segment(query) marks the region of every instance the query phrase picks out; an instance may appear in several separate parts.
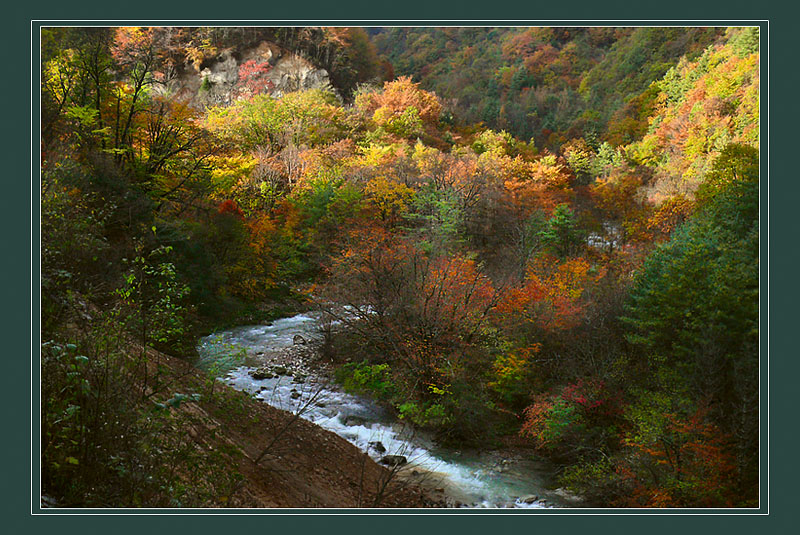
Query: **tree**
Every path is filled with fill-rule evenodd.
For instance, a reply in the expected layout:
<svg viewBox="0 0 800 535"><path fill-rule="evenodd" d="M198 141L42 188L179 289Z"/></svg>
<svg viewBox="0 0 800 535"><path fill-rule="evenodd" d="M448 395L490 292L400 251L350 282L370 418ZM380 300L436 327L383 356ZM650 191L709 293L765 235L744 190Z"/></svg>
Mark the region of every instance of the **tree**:
<svg viewBox="0 0 800 535"><path fill-rule="evenodd" d="M271 71L272 65L267 61L259 61L251 59L242 63L239 68L238 74L240 83L242 87L239 91L249 96L261 93L265 90L270 90L274 88L274 83L264 77ZM205 83L208 78L204 78Z"/></svg>
<svg viewBox="0 0 800 535"><path fill-rule="evenodd" d="M571 185L572 177L570 172L564 161L549 153L544 153L533 161L527 161L520 157L506 158L502 164L505 189L509 191L515 204L524 212L529 212L539 209L550 211L560 204L567 202L572 195Z"/></svg>
<svg viewBox="0 0 800 535"><path fill-rule="evenodd" d="M290 145L298 147L308 146L312 147L325 145L341 138L344 134L343 115L342 109L336 106L336 98L331 91L319 89L288 93L279 99L267 94L257 94L248 100L241 100L228 107L216 107L208 111L205 124L208 129L226 139L235 141L244 150L268 149L276 154Z"/></svg>
<svg viewBox="0 0 800 535"><path fill-rule="evenodd" d="M156 79L153 75L158 65L158 58L154 41L155 33L154 28L128 27L121 27L116 29L113 44L111 48L111 55L127 77L127 83L120 84L116 90L116 107L118 114L115 120L113 148L121 150L132 145L130 138L134 117L143 109L142 102L148 86L154 83Z"/></svg>
<svg viewBox="0 0 800 535"><path fill-rule="evenodd" d="M378 92L362 93L357 96L355 105L361 112L370 116L378 126L386 126L390 128L415 121L419 121L419 126L431 126L437 123L442 109L441 104L435 94L423 90L408 77L401 77L394 81L384 83L383 90Z"/></svg>
<svg viewBox="0 0 800 535"><path fill-rule="evenodd" d="M660 246L650 255L637 278L623 319L629 326L628 340L636 346L658 376L673 377L660 372L668 368L681 371L679 382L684 383L694 404L707 403L710 408L707 416L726 433L736 437L736 454L739 486L743 492L753 493L757 484L756 467L758 386L757 381L758 357L758 161L757 150L731 145L723 151L701 196L703 203L695 217L676 231L669 242ZM672 383L657 385L668 390L674 388Z"/></svg>
<svg viewBox="0 0 800 535"><path fill-rule="evenodd" d="M574 214L567 204L560 204L555 209L552 216L547 222L544 229L539 234L539 238L544 247L548 249L561 258L565 258L575 253L582 242L582 232L578 229L576 219Z"/></svg>
<svg viewBox="0 0 800 535"><path fill-rule="evenodd" d="M353 230L341 255L335 258L331 267L332 283L328 288L331 297L341 304L349 305L355 312L356 316L375 328L383 342L397 350L406 334L440 343L474 337L488 318L488 312L496 305L497 293L486 275L475 261L462 255L433 254L425 252L412 240L391 235L385 229L373 228Z"/></svg>
<svg viewBox="0 0 800 535"><path fill-rule="evenodd" d="M391 225L397 222L398 217L404 214L413 195L413 190L401 183L390 180L383 176L379 176L369 182L365 188L365 192L371 199L373 203L377 206L381 221Z"/></svg>

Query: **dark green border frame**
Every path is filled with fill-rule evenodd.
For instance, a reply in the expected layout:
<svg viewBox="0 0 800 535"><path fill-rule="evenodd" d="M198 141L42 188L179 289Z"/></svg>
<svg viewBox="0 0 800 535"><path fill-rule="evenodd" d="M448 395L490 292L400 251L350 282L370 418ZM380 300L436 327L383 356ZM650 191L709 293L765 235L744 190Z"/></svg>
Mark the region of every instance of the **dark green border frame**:
<svg viewBox="0 0 800 535"><path fill-rule="evenodd" d="M38 334L38 223L38 69L31 69L38 59L38 28L32 19L50 19L55 25L80 24L66 21L85 20L94 25L136 24L213 25L407 25L411 26L640 25L760 25L762 33L761 94L762 101L761 266L762 477L760 510L691 510L687 511L595 510L531 514L509 513L487 517L479 511L468 513L425 511L378 511L379 517L351 516L353 511L341 510L335 519L328 510L256 511L270 516L263 518L235 510L237 532L243 520L255 529L345 527L348 533L378 522L370 531L419 526L435 530L464 526L514 527L563 530L568 525L573 528L626 530L630 528L675 530L678 525L717 530L723 525L752 532L757 523L769 522L769 533L790 532L785 522L789 504L799 498L794 481L787 481L795 464L789 459L792 449L785 432L797 418L791 413L793 398L783 387L795 375L773 356L793 353L780 328L788 326L793 310L789 292L781 293L770 305L770 172L788 174L787 166L770 162L770 154L791 154L785 145L796 133L782 107L776 117L781 141L770 151L770 58L774 58L783 69L776 94L788 95L799 80L791 54L796 47L785 13L735 0L698 5L696 1L677 0L659 8L636 5L620 0L553 6L462 1L454 5L414 5L418 0L385 7L378 14L372 2L356 1L346 6L307 0L297 6L279 6L235 12L242 20L209 20L224 13L218 9L196 16L197 2L190 7L158 5L147 0L134 5L105 6L94 12L91 6L14 6L16 31L11 34L16 72L31 72L31 109L5 101L13 118L6 123L14 155L31 154L30 164L19 158L6 161L15 172L6 184L7 200L16 199L2 215L14 247L4 262L10 274L3 313L13 351L7 351L5 401L0 407L8 432L4 447L6 465L2 501L6 518L3 524L15 532L35 533L59 528L62 524L103 525L140 530L156 523L162 527L221 526L234 520L232 516L209 516L215 511L101 511L111 515L82 520L86 511L29 516L38 512L38 491L31 487L37 483L38 456L33 446L39 442L30 418L38 412L38 377L36 341ZM795 225L787 205L780 212L779 233L784 233ZM18 132L26 122L32 124L30 144L26 146ZM770 434L770 416L774 410L784 427ZM784 179L778 204L787 203L793 198ZM774 242L789 248L797 241L787 237ZM19 45L30 40L32 56L27 57ZM30 221L29 232L18 232L19 220ZM379 516L403 514L402 523L383 518ZM781 283L788 283L793 271L780 272ZM770 313L777 305L777 319L770 324ZM770 332L780 347L771 351ZM636 515L622 519L600 518L600 516ZM30 412L22 408L24 399L31 399ZM30 185L15 177L31 175ZM770 55L770 44L780 53ZM705 20L685 20L686 15ZM786 463L779 466L772 456ZM794 250L785 254L798 257ZM21 461L30 457L31 465Z"/></svg>

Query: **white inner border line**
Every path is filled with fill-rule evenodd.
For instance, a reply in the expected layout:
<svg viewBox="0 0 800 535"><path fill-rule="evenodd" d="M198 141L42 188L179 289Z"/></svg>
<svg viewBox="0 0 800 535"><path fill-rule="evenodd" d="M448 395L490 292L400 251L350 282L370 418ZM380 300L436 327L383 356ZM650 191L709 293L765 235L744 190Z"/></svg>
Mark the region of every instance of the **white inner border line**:
<svg viewBox="0 0 800 535"><path fill-rule="evenodd" d="M724 515L769 516L769 502L765 512L760 511L762 487L759 483L759 508L720 508L710 511L703 508L654 508L623 510L615 508L565 508L534 510L499 509L494 511L447 509L440 512L436 509L425 509L426 513L408 512L420 509L387 508L375 511L357 509L358 512L336 512L337 516L387 515L394 511L404 511L405 515L417 516L440 515L469 515L540 514L546 510L547 514L574 515L669 515L713 516ZM180 514L239 515L285 514L304 516L324 515L333 517L334 513L310 513L304 508L232 508L223 510L200 508L181 509L169 508L109 508L94 512L66 512L83 510L78 508L41 509L41 469L39 473L39 510L35 512L33 504L33 434L33 376L34 352L31 347L31 515L72 515L87 516L110 515L143 515ZM181 21L173 19L158 20L48 19L31 19L31 79L33 79L34 59L33 41L34 23L47 23L39 25L39 64L41 64L41 28L61 27L50 23L67 22L91 23L96 22L102 24L70 25L70 27L125 27L125 24L103 24L114 22L126 23L165 22L176 22L178 25L157 25L161 27L186 27L195 22L212 27L281 27L272 23L280 22L301 23L305 21L293 19L272 19L263 24L219 24L219 22L244 22L233 19L223 19L209 25L207 20L190 19ZM687 19L625 19L555 20L548 24L535 24L543 22L527 19L504 19L496 22L508 23L521 22L523 27L616 27L603 24L579 24L583 22L599 23L639 22L625 27L731 27L719 20L706 25ZM387 25L378 20L364 19L330 19L311 22L319 23L336 22L348 23L355 22L376 23L365 25L346 24L342 26L328 25L323 27L379 27L390 28L403 27L436 28L442 26L430 25ZM435 20L431 19L388 19L383 22L423 22L446 23L472 22L489 23L485 25L470 25L471 28L508 28L517 26L510 24L491 24L491 20L473 19ZM761 469L762 428L761 361L761 339L759 335L759 469ZM759 224L759 334L761 330L760 292L761 288L761 228ZM766 23L769 44L769 19L731 19L724 22ZM31 340L33 343L33 304L34 273L31 269ZM41 147L41 125L34 126L33 98L31 95L31 139L35 128L39 130L39 144ZM41 238L41 161L39 161L39 238ZM41 409L41 354L39 350L39 405ZM31 176L34 176L34 152L37 148L31 146ZM314 511L349 511L338 508L313 508ZM759 31L759 80L761 72L761 35ZM759 112L759 157L761 154L761 116ZM33 225L31 225L31 267L33 264ZM41 301L39 307L40 330L38 337L41 348ZM664 25L643 25L642 22L668 22ZM761 190L759 186L759 223L761 220ZM763 95L759 83L759 111L762 104ZM767 355L767 391L769 391L769 364ZM41 252L40 248L38 272L41 276ZM768 147L767 178L769 183L769 149ZM769 264L769 234L767 240L767 260ZM769 325L767 325L767 350L769 350ZM769 485L769 464L766 468L767 485ZM31 200L31 223L33 219L33 194ZM769 280L766 299L769 310ZM767 431L769 440L769 415L767 414ZM39 445L39 464L41 461L41 439ZM41 92L39 92L39 109L41 112ZM767 198L767 212L769 215L769 192ZM166 513L153 513L144 511L163 511ZM769 98L767 98L767 112L769 115ZM41 72L39 68L39 83L41 87ZM769 66L767 70L769 94ZM610 511L601 514L593 511ZM687 26L679 22L692 23Z"/></svg>

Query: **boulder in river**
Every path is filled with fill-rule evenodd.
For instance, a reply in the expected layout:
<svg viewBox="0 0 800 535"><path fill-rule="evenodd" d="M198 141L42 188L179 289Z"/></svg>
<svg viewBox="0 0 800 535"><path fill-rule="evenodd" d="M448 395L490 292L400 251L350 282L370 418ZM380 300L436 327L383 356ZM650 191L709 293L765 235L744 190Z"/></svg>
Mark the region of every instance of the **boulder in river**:
<svg viewBox="0 0 800 535"><path fill-rule="evenodd" d="M259 368L250 372L252 378L258 380L269 379L273 377L272 373L268 370L263 368Z"/></svg>
<svg viewBox="0 0 800 535"><path fill-rule="evenodd" d="M305 345L307 342L304 337L298 334L293 336L293 344L296 345Z"/></svg>
<svg viewBox="0 0 800 535"><path fill-rule="evenodd" d="M349 427L352 426L358 426L363 425L367 422L364 418L354 415L348 415L344 420L344 425Z"/></svg>
<svg viewBox="0 0 800 535"><path fill-rule="evenodd" d="M301 397L301 393L295 391L290 394L291 399L297 399Z"/></svg>
<svg viewBox="0 0 800 535"><path fill-rule="evenodd" d="M408 462L406 457L401 455L385 455L380 459L380 463L385 465L394 467L398 466L402 466Z"/></svg>
<svg viewBox="0 0 800 535"><path fill-rule="evenodd" d="M529 504L532 504L538 500L540 498L536 495L530 495L519 499L523 503Z"/></svg>
<svg viewBox="0 0 800 535"><path fill-rule="evenodd" d="M371 441L373 442L369 442L369 446L371 446L376 452L381 453L385 453L386 449L382 442L378 441Z"/></svg>
<svg viewBox="0 0 800 535"><path fill-rule="evenodd" d="M272 367L272 372L277 375L287 375L288 371L286 367L282 366L276 366Z"/></svg>

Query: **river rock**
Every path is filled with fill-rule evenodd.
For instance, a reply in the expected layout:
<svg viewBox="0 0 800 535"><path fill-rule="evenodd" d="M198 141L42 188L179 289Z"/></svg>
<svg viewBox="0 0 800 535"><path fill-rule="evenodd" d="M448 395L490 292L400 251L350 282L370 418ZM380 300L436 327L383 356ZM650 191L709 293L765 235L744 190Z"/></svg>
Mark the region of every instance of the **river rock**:
<svg viewBox="0 0 800 535"><path fill-rule="evenodd" d="M286 367L282 366L273 366L272 368L272 372L277 375L287 375L288 371Z"/></svg>
<svg viewBox="0 0 800 535"><path fill-rule="evenodd" d="M519 499L523 503L529 504L532 504L538 500L539 499L537 495L530 495Z"/></svg>
<svg viewBox="0 0 800 535"><path fill-rule="evenodd" d="M306 345L307 342L304 337L298 334L293 336L293 344L296 345Z"/></svg>
<svg viewBox="0 0 800 535"><path fill-rule="evenodd" d="M363 425L367 422L364 418L354 415L348 415L344 420L343 424L349 427L352 426L358 426Z"/></svg>
<svg viewBox="0 0 800 535"><path fill-rule="evenodd" d="M374 442L369 442L369 444L376 452L381 453L385 453L386 449L382 442L378 441L372 441Z"/></svg>
<svg viewBox="0 0 800 535"><path fill-rule="evenodd" d="M584 501L583 497L572 492L565 488L561 487L556 489L555 489L554 493L564 498L570 502L574 504L582 503Z"/></svg>
<svg viewBox="0 0 800 535"><path fill-rule="evenodd" d="M400 435L401 435L409 430L408 424L402 421L396 421L391 424L392 431Z"/></svg>
<svg viewBox="0 0 800 535"><path fill-rule="evenodd" d="M269 379L273 377L272 373L266 369L260 368L250 372L251 378L258 380Z"/></svg>
<svg viewBox="0 0 800 535"><path fill-rule="evenodd" d="M380 463L385 465L394 467L398 466L402 466L408 462L406 457L401 455L385 455L380 459Z"/></svg>
<svg viewBox="0 0 800 535"><path fill-rule="evenodd" d="M301 395L299 392L293 391L295 392L291 392L290 395L291 399L297 399L301 397Z"/></svg>

